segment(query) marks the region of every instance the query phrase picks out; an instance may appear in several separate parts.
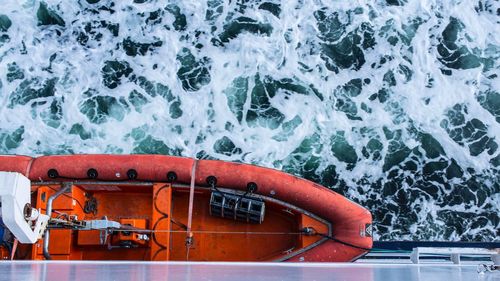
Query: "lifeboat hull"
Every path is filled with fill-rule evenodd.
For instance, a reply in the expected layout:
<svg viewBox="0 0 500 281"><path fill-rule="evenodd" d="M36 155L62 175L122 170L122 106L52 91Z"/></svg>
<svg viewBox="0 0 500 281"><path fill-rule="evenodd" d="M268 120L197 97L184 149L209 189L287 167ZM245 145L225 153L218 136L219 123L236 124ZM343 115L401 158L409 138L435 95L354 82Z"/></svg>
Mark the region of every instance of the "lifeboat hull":
<svg viewBox="0 0 500 281"><path fill-rule="evenodd" d="M155 155L57 155L32 158L25 156L0 156L0 171L20 172L32 181L35 205L43 211L47 208L45 199L62 187L62 182L71 182L73 186L70 193L55 199L53 216L75 216L87 219L103 217L153 231L146 240L127 237L118 232L104 244L97 231L50 230L50 257L54 259L87 260L113 259L146 260L250 261L331 262L347 262L352 261L367 253L372 247L371 227L372 215L364 208L331 190L310 181L276 170L245 164L211 160L196 160L189 158ZM214 216L211 196L215 192L238 198L251 198L267 205L263 222L258 223ZM25 250L24 256L18 254L19 259L46 259L40 249L43 245L41 240L38 245L21 247L18 251ZM96 201L96 210L85 210ZM217 183L213 186L206 180L215 178ZM255 189L249 192L249 186Z"/></svg>

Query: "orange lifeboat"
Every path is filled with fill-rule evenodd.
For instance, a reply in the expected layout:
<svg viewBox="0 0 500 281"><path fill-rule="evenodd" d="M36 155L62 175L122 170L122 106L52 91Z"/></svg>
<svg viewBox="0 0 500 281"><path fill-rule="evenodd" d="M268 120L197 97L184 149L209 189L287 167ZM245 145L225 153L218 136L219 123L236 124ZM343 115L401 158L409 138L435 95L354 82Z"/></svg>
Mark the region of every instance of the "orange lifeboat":
<svg viewBox="0 0 500 281"><path fill-rule="evenodd" d="M34 158L23 156L0 156L0 171L17 172L31 179L32 205L52 218L53 224L35 245L18 245L16 253L8 253L16 259L37 260L49 259L60 260L135 260L158 261L273 261L308 262L350 262L366 254L372 248L371 225L371 214L361 206L322 186L280 171L246 164L155 155L59 155ZM117 222L121 226L104 230L82 230L82 222L90 220ZM8 251L0 247L0 255L7 255Z"/></svg>

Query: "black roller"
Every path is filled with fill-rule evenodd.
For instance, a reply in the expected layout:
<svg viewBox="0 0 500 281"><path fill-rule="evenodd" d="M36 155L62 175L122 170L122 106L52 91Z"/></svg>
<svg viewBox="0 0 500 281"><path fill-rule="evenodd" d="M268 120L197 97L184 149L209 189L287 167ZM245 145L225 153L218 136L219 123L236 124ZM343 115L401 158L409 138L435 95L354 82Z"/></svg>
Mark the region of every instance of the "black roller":
<svg viewBox="0 0 500 281"><path fill-rule="evenodd" d="M133 180L137 179L138 174L136 170L134 169L130 169L127 171L127 175L128 179Z"/></svg>
<svg viewBox="0 0 500 281"><path fill-rule="evenodd" d="M173 171L169 171L167 174L167 181L170 182L175 182L177 179L177 174Z"/></svg>
<svg viewBox="0 0 500 281"><path fill-rule="evenodd" d="M250 193L255 193L257 191L258 187L256 183L254 182L249 182L247 185L247 191Z"/></svg>
<svg viewBox="0 0 500 281"><path fill-rule="evenodd" d="M55 169L49 169L47 173L47 174L49 178L54 179L58 177L59 177L58 171Z"/></svg>
<svg viewBox="0 0 500 281"><path fill-rule="evenodd" d="M215 186L217 183L217 178L214 176L208 176L206 179L207 184L211 186Z"/></svg>
<svg viewBox="0 0 500 281"><path fill-rule="evenodd" d="M90 179L96 179L98 177L98 173L96 169L92 168L90 168L87 172L87 177Z"/></svg>

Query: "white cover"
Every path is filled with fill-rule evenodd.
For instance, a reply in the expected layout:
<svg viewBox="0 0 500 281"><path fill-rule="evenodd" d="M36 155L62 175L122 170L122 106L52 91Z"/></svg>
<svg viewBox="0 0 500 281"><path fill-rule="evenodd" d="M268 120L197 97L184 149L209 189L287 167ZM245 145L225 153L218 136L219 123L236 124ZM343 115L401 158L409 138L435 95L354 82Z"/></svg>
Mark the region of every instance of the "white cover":
<svg viewBox="0 0 500 281"><path fill-rule="evenodd" d="M36 224L35 232L24 218L24 207L27 203L31 203L30 194L31 185L30 180L20 173L10 172L0 172L0 194L1 210L0 215L4 224L21 243L34 243L38 240L40 233L40 229L42 221L46 220L45 216L39 218Z"/></svg>

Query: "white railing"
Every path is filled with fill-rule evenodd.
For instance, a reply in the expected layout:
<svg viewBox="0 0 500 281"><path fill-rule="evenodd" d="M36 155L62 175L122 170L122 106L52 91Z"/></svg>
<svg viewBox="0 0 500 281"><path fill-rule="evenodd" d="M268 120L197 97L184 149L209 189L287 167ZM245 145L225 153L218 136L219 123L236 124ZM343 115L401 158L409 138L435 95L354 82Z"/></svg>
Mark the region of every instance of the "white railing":
<svg viewBox="0 0 500 281"><path fill-rule="evenodd" d="M461 255L474 256L491 256L492 261L498 261L500 256L500 249L469 248L453 248L445 247L441 248L435 247L418 247L413 249L412 253L410 255L410 260L415 264L420 264L420 256L427 254L445 256L450 256L450 260L455 264L460 264L460 259Z"/></svg>

